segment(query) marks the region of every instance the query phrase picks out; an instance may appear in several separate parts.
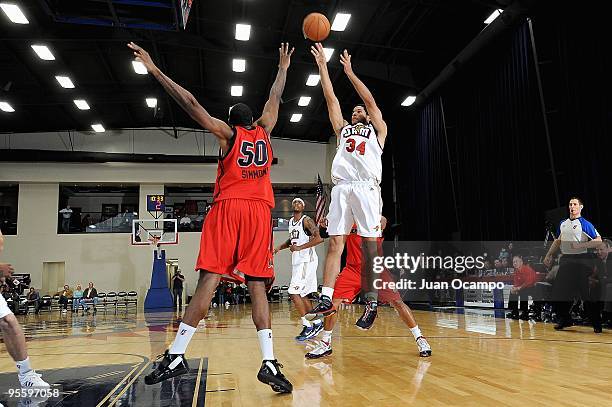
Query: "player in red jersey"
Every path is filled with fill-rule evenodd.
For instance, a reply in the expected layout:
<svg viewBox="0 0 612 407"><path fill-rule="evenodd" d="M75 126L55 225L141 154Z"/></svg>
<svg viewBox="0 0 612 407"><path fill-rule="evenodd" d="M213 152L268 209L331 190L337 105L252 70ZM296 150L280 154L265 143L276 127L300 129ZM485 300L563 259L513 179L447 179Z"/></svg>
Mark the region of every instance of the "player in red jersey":
<svg viewBox="0 0 612 407"><path fill-rule="evenodd" d="M229 277L246 283L252 300L252 315L259 339L263 360L257 378L262 382L271 386L274 391L284 393L292 392L292 385L279 370L281 366L274 357L270 314L266 291L266 282L273 278L271 209L274 205L274 197L270 177L270 169L273 158L270 135L276 123L281 96L285 87L287 72L293 50L283 43L279 49L279 68L261 117L254 122L252 111L246 104L238 103L230 108L228 123L213 117L202 107L192 94L175 83L158 69L147 52L136 44L130 42L129 47L134 51L134 55L160 83L179 105L200 125L216 136L220 147L220 152L213 204L204 222L196 268L200 273L198 285L179 327L175 340L153 372L145 377L145 384L154 384L190 371L184 354L200 320L206 316L214 293L222 277Z"/></svg>
<svg viewBox="0 0 612 407"><path fill-rule="evenodd" d="M361 238L357 233L356 225L354 225L346 241L347 256L345 265L335 282L332 302L336 310L342 301L353 302L364 286L362 279L362 243ZM396 290L380 289L378 293L379 302L387 302L394 307L402 320L410 330L414 337L421 357L431 357L431 349L426 339L422 334L410 309L404 302ZM331 342L333 328L338 318L337 312L326 317L324 323L324 329L321 340L314 349L304 356L309 359L314 359L326 356L332 353ZM393 282L392 276L386 269L380 276L383 282ZM378 253L382 256L382 247L383 237L378 237ZM381 224L382 231L386 226L386 217L381 217Z"/></svg>

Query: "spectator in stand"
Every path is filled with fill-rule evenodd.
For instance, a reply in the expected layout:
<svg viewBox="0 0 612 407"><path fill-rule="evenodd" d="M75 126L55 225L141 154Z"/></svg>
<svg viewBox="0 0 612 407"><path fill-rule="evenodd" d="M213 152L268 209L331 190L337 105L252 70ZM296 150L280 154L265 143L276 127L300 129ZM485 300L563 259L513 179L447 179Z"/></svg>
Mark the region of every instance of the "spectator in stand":
<svg viewBox="0 0 612 407"><path fill-rule="evenodd" d="M603 245L597 248L597 256L595 272L589 279L590 286L591 300L594 303L595 311L603 312L603 322L608 321L608 325L612 320L610 311L612 311L612 292L608 293L608 288L612 283L612 258L609 254L612 249L612 242L607 239L603 239Z"/></svg>
<svg viewBox="0 0 612 407"><path fill-rule="evenodd" d="M494 262L494 268L496 269L500 269L502 266L502 264L500 260L499 259L495 259Z"/></svg>
<svg viewBox="0 0 612 407"><path fill-rule="evenodd" d="M537 280L535 271L528 265L523 263L523 259L518 255L513 258L514 273L513 280L513 286L510 292L509 302L508 305L511 311L507 316L508 318L519 319L519 296L520 298L520 306L521 312L520 319L525 320L529 320L528 309L528 297L530 294L535 301L536 293L534 287Z"/></svg>
<svg viewBox="0 0 612 407"><path fill-rule="evenodd" d="M35 313L37 314L39 313L41 304L40 297L39 293L36 291L34 287L30 287L30 289L27 295L27 306L33 305L35 308Z"/></svg>
<svg viewBox="0 0 612 407"><path fill-rule="evenodd" d="M66 313L67 311L68 303L68 299L72 298L73 297L73 293L69 286L70 285L64 285L63 290L55 294L60 296L59 301L59 303L62 307L61 313Z"/></svg>
<svg viewBox="0 0 612 407"><path fill-rule="evenodd" d="M63 209L58 212L63 215L62 216L62 231L65 233L69 233L70 229L70 225L71 217L73 212L70 206L68 205Z"/></svg>
<svg viewBox="0 0 612 407"><path fill-rule="evenodd" d="M504 269L509 268L510 266L509 262L507 257L505 257L501 259L501 268Z"/></svg>
<svg viewBox="0 0 612 407"><path fill-rule="evenodd" d="M98 294L96 289L94 286L93 282L89 282L88 289L87 287L83 293L83 296L81 300L81 305L82 303L85 312L89 313L90 304L93 304L94 310L94 314L97 312L96 307L98 300Z"/></svg>
<svg viewBox="0 0 612 407"><path fill-rule="evenodd" d="M83 292L81 284L77 284L76 288L73 293L73 301L72 312L78 311L79 304L80 306L83 295Z"/></svg>
<svg viewBox="0 0 612 407"><path fill-rule="evenodd" d="M183 285L185 278L181 273L181 269L177 268L174 275L172 279L173 303L173 308L177 308L177 303L179 311L183 310L182 309L182 301Z"/></svg>
<svg viewBox="0 0 612 407"><path fill-rule="evenodd" d="M508 255L508 259L513 259L513 243L509 241L507 251Z"/></svg>

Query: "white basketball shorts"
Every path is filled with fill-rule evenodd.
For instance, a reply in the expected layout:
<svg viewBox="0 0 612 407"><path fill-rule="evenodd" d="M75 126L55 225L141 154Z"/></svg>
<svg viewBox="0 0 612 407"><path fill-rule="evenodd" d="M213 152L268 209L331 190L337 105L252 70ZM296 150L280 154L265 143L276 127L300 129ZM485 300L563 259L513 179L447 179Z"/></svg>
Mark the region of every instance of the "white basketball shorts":
<svg viewBox="0 0 612 407"><path fill-rule="evenodd" d="M298 264L292 265L292 276L288 291L289 294L296 294L304 297L311 293L316 292L318 288L317 283L317 276L318 258L315 257L314 261L304 262Z"/></svg>
<svg viewBox="0 0 612 407"><path fill-rule="evenodd" d="M0 297L0 318L3 318L10 314L12 314L12 312L9 308L5 299L1 294Z"/></svg>
<svg viewBox="0 0 612 407"><path fill-rule="evenodd" d="M346 235L350 234L353 224L357 224L357 234L362 237L381 237L381 229L382 201L380 187L375 181L356 181L348 182L342 181L332 188L331 195L331 200L327 217L328 226L327 231L330 236L339 235Z"/></svg>

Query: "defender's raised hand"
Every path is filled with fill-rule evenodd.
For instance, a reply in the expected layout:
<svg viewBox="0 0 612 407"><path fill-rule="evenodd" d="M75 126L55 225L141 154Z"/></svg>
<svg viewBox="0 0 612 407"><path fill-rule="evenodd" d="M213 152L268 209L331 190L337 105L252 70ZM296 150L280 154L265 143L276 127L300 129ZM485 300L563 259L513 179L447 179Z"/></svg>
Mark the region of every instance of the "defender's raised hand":
<svg viewBox="0 0 612 407"><path fill-rule="evenodd" d="M313 46L311 46L311 53L314 57L316 62L318 66L326 65L326 60L325 55L322 44L321 43L317 43Z"/></svg>
<svg viewBox="0 0 612 407"><path fill-rule="evenodd" d="M340 62L343 66L344 68L344 72L348 74L348 73L352 73L351 56L346 49L345 49L341 55L340 56Z"/></svg>
<svg viewBox="0 0 612 407"><path fill-rule="evenodd" d="M290 63L290 59L294 51L294 47L292 47L290 51L289 48L289 43L281 43L281 47L279 49L279 68L283 69L287 69L289 67Z"/></svg>
<svg viewBox="0 0 612 407"><path fill-rule="evenodd" d="M136 60L142 63L146 68L148 72L152 72L157 68L147 51L133 42L127 44L130 49L132 49Z"/></svg>

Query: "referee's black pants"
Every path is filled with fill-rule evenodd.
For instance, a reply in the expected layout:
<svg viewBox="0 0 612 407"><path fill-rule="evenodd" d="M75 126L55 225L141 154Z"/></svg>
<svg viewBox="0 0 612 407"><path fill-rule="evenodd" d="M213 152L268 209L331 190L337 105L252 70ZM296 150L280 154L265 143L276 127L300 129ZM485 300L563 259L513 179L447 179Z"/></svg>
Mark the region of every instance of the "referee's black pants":
<svg viewBox="0 0 612 407"><path fill-rule="evenodd" d="M570 311L574 298L578 297L582 298L585 309L588 313L594 327L601 326L601 318L600 307L592 304L589 286L589 277L592 273L594 265L594 257L588 254L578 254L576 255L565 255L561 257L559 268L556 278L553 285L553 299L556 305L556 312L560 322L567 322L571 321Z"/></svg>

